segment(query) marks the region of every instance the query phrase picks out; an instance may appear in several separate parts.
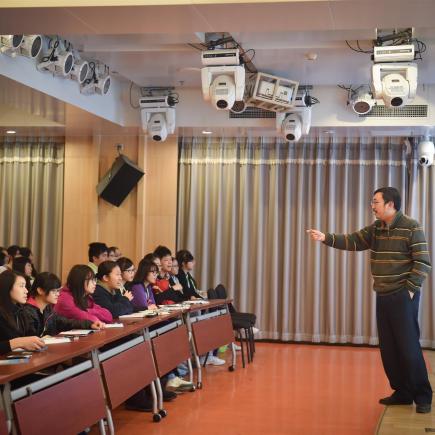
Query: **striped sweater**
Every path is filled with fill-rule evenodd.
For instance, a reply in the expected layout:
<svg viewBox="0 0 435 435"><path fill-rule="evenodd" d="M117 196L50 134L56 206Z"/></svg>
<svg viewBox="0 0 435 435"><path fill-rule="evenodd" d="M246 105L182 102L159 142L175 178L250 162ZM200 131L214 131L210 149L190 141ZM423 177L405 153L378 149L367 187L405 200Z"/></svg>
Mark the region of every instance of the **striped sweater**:
<svg viewBox="0 0 435 435"><path fill-rule="evenodd" d="M373 286L375 291L379 293L390 293L406 287L409 291L413 292L420 289L424 280L427 276L431 269L430 257L428 247L422 227L417 222L399 211L390 225L386 225L383 221L377 220L371 225L351 234L335 234L329 233L325 234L325 244L338 249L352 251L370 250L371 254L370 258L372 275L374 280Z"/></svg>

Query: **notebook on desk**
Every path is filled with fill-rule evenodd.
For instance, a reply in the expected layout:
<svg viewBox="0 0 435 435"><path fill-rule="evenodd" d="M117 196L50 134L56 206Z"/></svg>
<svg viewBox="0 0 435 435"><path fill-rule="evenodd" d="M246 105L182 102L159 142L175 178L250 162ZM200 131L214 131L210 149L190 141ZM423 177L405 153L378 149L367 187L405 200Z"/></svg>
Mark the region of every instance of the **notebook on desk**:
<svg viewBox="0 0 435 435"><path fill-rule="evenodd" d="M72 341L69 337L56 337L46 336L48 337L43 337L42 339L46 345L59 344L64 343L68 343Z"/></svg>
<svg viewBox="0 0 435 435"><path fill-rule="evenodd" d="M86 329L75 329L71 330L62 332L59 334L60 336L73 337L77 337L86 336L94 332L94 330Z"/></svg>

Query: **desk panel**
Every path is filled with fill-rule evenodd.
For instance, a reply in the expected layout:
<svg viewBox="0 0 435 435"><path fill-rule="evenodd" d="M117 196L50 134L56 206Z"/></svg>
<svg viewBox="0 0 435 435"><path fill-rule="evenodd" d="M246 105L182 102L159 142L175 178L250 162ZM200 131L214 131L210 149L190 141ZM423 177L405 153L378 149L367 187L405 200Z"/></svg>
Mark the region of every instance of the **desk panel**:
<svg viewBox="0 0 435 435"><path fill-rule="evenodd" d="M144 342L106 360L101 363L104 377L104 381L111 409L113 409L144 387L152 382L157 376L152 355L150 342Z"/></svg>
<svg viewBox="0 0 435 435"><path fill-rule="evenodd" d="M195 344L198 355L203 355L206 353L223 345L228 344L234 341L234 334L230 314L226 314L208 319L202 320L192 323L192 331L195 342Z"/></svg>
<svg viewBox="0 0 435 435"><path fill-rule="evenodd" d="M14 403L16 418L21 435L42 435L51 434L74 435L105 417L105 402L102 387L97 369L93 369L18 401Z"/></svg>
<svg viewBox="0 0 435 435"><path fill-rule="evenodd" d="M160 377L164 375L174 368L182 362L190 358L190 348L187 329L184 324L180 326L152 339L152 344L158 373Z"/></svg>

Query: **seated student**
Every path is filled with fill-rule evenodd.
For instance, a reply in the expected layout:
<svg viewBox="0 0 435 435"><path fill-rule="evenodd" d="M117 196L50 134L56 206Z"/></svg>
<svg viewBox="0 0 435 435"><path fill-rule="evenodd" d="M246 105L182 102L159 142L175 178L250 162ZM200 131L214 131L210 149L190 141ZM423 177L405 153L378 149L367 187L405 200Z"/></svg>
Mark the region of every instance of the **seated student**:
<svg viewBox="0 0 435 435"><path fill-rule="evenodd" d="M53 274L48 272L44 272L37 275L24 308L28 315L31 322L34 333L39 336L50 335L56 335L61 332L73 329L101 329L104 325L101 321L81 320L69 319L60 315L53 311L53 306L57 303L60 291L61 284L59 278Z"/></svg>
<svg viewBox="0 0 435 435"><path fill-rule="evenodd" d="M89 244L88 254L89 262L87 265L91 268L95 275L97 273L99 264L100 264L108 259L108 248L106 244L98 242L94 242Z"/></svg>
<svg viewBox="0 0 435 435"><path fill-rule="evenodd" d="M95 303L92 297L96 287L96 278L91 268L86 265L74 265L68 274L66 286L62 288L58 301L54 308L55 312L64 317L81 320L89 320L93 322L100 321L106 323L112 323L113 317L109 311Z"/></svg>
<svg viewBox="0 0 435 435"><path fill-rule="evenodd" d="M99 265L97 274L98 282L95 292L93 296L95 301L103 307L109 310L114 318L133 312L134 308L130 301L133 297L132 293L127 290L122 297L119 288L121 284L122 280L121 270L117 263L110 261L105 261ZM131 396L125 403L126 408L131 410L146 411L150 411L152 407L152 402L149 389L148 387ZM163 388L163 396L165 401L172 400L177 396Z"/></svg>
<svg viewBox="0 0 435 435"><path fill-rule="evenodd" d="M30 325L23 309L23 305L26 303L28 291L24 277L12 271L8 270L0 274L0 353L6 353L17 348L22 348L30 351L42 349L45 345L41 338L34 336L29 336Z"/></svg>
<svg viewBox="0 0 435 435"><path fill-rule="evenodd" d="M24 257L28 258L33 265L33 263L34 259L33 254L30 248L28 247L20 247L19 250L21 256Z"/></svg>
<svg viewBox="0 0 435 435"><path fill-rule="evenodd" d="M179 281L183 288L183 293L186 298L192 300L201 298L197 291L197 285L194 279L191 274L195 263L194 258L190 251L186 250L181 250L177 252L176 257L178 261L179 269L177 276Z"/></svg>
<svg viewBox="0 0 435 435"><path fill-rule="evenodd" d="M125 291L130 290L136 270L133 263L129 258L125 257L120 257L116 262L121 270L122 282L120 288L121 294L124 294Z"/></svg>
<svg viewBox="0 0 435 435"><path fill-rule="evenodd" d="M12 268L13 270L22 274L26 280L26 288L30 291L32 284L34 279L32 275L32 271L33 269L31 261L26 257L19 256L21 257L16 257L13 259Z"/></svg>
<svg viewBox="0 0 435 435"><path fill-rule="evenodd" d="M130 291L126 291L123 296L119 289L122 282L121 270L117 263L112 261L105 261L99 265L97 276L98 282L93 297L94 301L102 307L108 309L114 318L117 318L122 315L131 314L133 311L133 306L130 301L134 298Z"/></svg>
<svg viewBox="0 0 435 435"><path fill-rule="evenodd" d="M21 256L20 249L21 248L17 245L12 245L7 248L8 255L10 256L11 261L16 257L17 257Z"/></svg>
<svg viewBox="0 0 435 435"><path fill-rule="evenodd" d="M157 305L178 303L182 302L184 299L182 292L183 287L179 284L171 285L169 281L172 262L172 255L170 249L164 246L158 246L153 253L155 257L160 258L161 269L156 282L158 289L154 289L154 295Z"/></svg>
<svg viewBox="0 0 435 435"><path fill-rule="evenodd" d="M35 278L37 274L37 273L36 269L34 265L34 257L32 252L30 248L28 247L20 247L20 253L22 257L25 257L29 259L32 267L32 274L31 282L33 286L34 277Z"/></svg>
<svg viewBox="0 0 435 435"><path fill-rule="evenodd" d="M8 270L9 254L8 256L7 250L1 247L0 248L0 273L4 272L4 271Z"/></svg>
<svg viewBox="0 0 435 435"><path fill-rule="evenodd" d="M112 261L116 261L115 262L122 257L122 254L119 248L115 246L113 246L108 248L108 260Z"/></svg>
<svg viewBox="0 0 435 435"><path fill-rule="evenodd" d="M144 258L139 262L138 269L134 277L131 290L133 295L132 304L139 309L157 309L153 292L153 287L156 283L156 279L158 272L158 268L153 261Z"/></svg>

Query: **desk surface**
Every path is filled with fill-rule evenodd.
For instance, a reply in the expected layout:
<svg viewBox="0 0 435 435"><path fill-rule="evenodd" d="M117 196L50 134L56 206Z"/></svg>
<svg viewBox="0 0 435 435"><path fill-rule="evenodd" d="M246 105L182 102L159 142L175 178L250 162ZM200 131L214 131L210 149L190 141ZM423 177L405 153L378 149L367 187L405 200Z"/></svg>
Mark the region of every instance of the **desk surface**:
<svg viewBox="0 0 435 435"><path fill-rule="evenodd" d="M0 367L0 384L4 384L24 376L31 374L62 362L87 353L132 334L137 333L145 328L148 328L162 322L179 317L185 312L193 312L208 309L227 304L230 300L217 299L209 301L207 305L193 305L187 309L181 309L170 313L166 315L161 315L150 318L134 318L122 320L124 328L111 328L98 331L88 336L79 338L78 340L67 343L49 345L47 350L39 353L34 352L29 362L20 364Z"/></svg>
<svg viewBox="0 0 435 435"><path fill-rule="evenodd" d="M152 326L161 322L176 318L181 316L182 312L181 310L166 315L140 319L128 319L122 322L125 326L121 328L111 328L97 331L85 337L81 337L77 340L66 343L48 345L48 349L41 352L34 352L29 362L20 364L0 367L0 385L36 372L70 359L87 353L91 351L102 347L108 344Z"/></svg>
<svg viewBox="0 0 435 435"><path fill-rule="evenodd" d="M228 304L228 303L232 302L232 299L214 299L210 300L207 300L209 304L193 304L188 311L190 312L194 312L212 308Z"/></svg>

